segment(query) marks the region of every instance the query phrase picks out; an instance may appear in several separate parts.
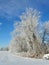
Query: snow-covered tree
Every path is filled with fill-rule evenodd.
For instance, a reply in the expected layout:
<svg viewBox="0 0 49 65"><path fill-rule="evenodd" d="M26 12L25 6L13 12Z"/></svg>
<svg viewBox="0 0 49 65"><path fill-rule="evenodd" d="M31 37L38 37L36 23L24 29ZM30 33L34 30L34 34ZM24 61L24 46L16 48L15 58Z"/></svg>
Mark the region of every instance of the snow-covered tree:
<svg viewBox="0 0 49 65"><path fill-rule="evenodd" d="M48 21L44 23L44 32L43 39L43 43L46 43L47 48L46 52L48 53L49 52L48 48L49 50L49 45L48 47L49 43L49 21Z"/></svg>
<svg viewBox="0 0 49 65"><path fill-rule="evenodd" d="M39 19L40 15L39 14L41 13L36 10L31 9L33 8L27 8L29 9L25 9L27 10L23 13L22 14L20 17L21 21L20 22L16 22L14 25L15 27L13 33L12 31L13 36L13 40L11 42L10 48L13 53L14 51L17 52L29 52L30 54L34 54L33 53L37 55L40 55L38 54L42 52L41 49L40 44L41 46L40 36L38 35L36 35L37 30L35 33L36 27L37 27L39 23Z"/></svg>

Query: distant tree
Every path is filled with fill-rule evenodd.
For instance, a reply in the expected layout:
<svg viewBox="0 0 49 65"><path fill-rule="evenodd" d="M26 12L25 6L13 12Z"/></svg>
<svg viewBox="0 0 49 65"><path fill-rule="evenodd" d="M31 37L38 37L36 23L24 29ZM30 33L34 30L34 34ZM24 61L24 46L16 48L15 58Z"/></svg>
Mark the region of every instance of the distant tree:
<svg viewBox="0 0 49 65"><path fill-rule="evenodd" d="M48 39L49 35L49 21L48 21L44 23L44 31L43 38L42 42L43 40L43 44L45 40L47 43L45 45L44 43L45 46L45 53L48 53L49 52L48 48L49 50L49 45L48 47L49 43L49 37ZM47 41L45 38L47 34ZM44 46L43 46L43 47L44 47Z"/></svg>
<svg viewBox="0 0 49 65"><path fill-rule="evenodd" d="M9 51L9 47L2 47L1 49L0 47L0 51Z"/></svg>

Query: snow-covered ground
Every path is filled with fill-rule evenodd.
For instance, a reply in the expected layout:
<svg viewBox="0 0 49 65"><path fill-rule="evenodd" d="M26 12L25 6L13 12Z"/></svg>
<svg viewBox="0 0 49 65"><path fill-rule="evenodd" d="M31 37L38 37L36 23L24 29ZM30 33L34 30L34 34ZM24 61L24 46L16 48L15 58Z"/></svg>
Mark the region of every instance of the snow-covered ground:
<svg viewBox="0 0 49 65"><path fill-rule="evenodd" d="M0 65L49 65L49 60L37 59L26 58L20 57L15 56L9 52L5 51L0 51Z"/></svg>

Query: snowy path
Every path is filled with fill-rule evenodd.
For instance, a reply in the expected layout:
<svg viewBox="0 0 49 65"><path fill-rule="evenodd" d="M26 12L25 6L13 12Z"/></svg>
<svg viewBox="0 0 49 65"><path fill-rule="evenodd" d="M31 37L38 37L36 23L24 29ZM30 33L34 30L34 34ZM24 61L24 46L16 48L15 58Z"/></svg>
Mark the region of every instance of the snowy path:
<svg viewBox="0 0 49 65"><path fill-rule="evenodd" d="M38 59L30 59L18 57L13 56L13 55L8 52L4 51L0 51L0 65L49 65L49 60L44 60L40 59L36 60Z"/></svg>

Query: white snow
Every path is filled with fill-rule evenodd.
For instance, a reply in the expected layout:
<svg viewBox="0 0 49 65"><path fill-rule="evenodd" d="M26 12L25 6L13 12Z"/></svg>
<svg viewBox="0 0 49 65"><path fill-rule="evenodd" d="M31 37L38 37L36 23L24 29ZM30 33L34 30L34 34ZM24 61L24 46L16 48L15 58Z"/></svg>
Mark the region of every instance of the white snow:
<svg viewBox="0 0 49 65"><path fill-rule="evenodd" d="M15 56L9 52L5 51L0 51L0 65L49 65L49 60L39 59L35 59L27 58L19 57Z"/></svg>
<svg viewBox="0 0 49 65"><path fill-rule="evenodd" d="M49 59L49 54L44 54L43 59Z"/></svg>

